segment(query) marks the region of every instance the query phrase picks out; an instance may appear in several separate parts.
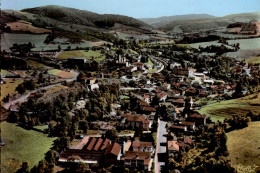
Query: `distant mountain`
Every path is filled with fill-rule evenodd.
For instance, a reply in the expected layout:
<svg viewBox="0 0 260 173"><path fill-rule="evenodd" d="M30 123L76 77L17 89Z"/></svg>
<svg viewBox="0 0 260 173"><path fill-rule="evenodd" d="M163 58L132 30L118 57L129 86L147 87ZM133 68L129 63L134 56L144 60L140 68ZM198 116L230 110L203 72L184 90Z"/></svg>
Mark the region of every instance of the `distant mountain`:
<svg viewBox="0 0 260 173"><path fill-rule="evenodd" d="M217 30L225 28L230 24L236 22L256 22L260 21L260 12L256 12L252 13L249 13L233 14L222 17L207 18L197 19L183 20L179 20L173 21L165 25L160 27L162 29L169 32L176 33L181 33L186 32L186 33L203 31L210 30Z"/></svg>
<svg viewBox="0 0 260 173"><path fill-rule="evenodd" d="M186 15L181 15L169 16L165 16L157 18L142 18L138 19L154 27L159 27L170 23L174 21L186 20L203 19L212 18L216 17L211 15L205 14L190 14Z"/></svg>

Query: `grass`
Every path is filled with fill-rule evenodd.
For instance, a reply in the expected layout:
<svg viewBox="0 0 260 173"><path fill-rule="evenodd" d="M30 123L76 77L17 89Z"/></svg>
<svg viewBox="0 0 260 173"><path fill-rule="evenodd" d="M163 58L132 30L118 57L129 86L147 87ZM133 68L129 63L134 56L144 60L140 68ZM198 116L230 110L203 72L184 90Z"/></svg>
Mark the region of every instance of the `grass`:
<svg viewBox="0 0 260 173"><path fill-rule="evenodd" d="M53 70L48 70L48 72L50 75L54 75L61 78L73 78L74 77L74 73L73 72L69 72L63 71L56 69L51 69Z"/></svg>
<svg viewBox="0 0 260 173"><path fill-rule="evenodd" d="M147 64L153 67L154 64L150 59L149 57Z"/></svg>
<svg viewBox="0 0 260 173"><path fill-rule="evenodd" d="M99 134L101 132L98 130L87 130L87 131L86 135L95 134Z"/></svg>
<svg viewBox="0 0 260 173"><path fill-rule="evenodd" d="M227 141L227 145L229 153L229 157L231 160L232 165L237 169L238 173L252 172L256 172L256 171L253 166L258 166L257 170L260 170L260 132L259 134L260 128L260 122L250 122L248 127L243 129L232 131L228 133L227 134L228 139Z"/></svg>
<svg viewBox="0 0 260 173"><path fill-rule="evenodd" d="M100 62L104 60L105 59L105 55L101 54L100 52L96 51L88 50L90 51L80 50L74 50L72 51L64 51L56 58L61 59L66 59L76 57L84 57L91 61L94 60L97 60L95 61ZM93 59L92 58L93 56Z"/></svg>
<svg viewBox="0 0 260 173"><path fill-rule="evenodd" d="M260 93L256 94L255 94L244 97L237 99L228 100L219 102L212 102L209 104L205 106L204 105L200 111L199 109L199 113L204 114L205 114L213 120L211 121L217 122L219 119L219 121L223 121L225 118L229 118L233 116L232 115L242 114L246 114L251 111L253 111L260 112L259 106L260 100Z"/></svg>
<svg viewBox="0 0 260 173"><path fill-rule="evenodd" d="M9 94L11 96L17 93L17 91L15 90L17 86L23 82L23 80L21 79L5 79L3 80L7 83L1 85L1 95L0 99L2 100L3 98Z"/></svg>
<svg viewBox="0 0 260 173"><path fill-rule="evenodd" d="M128 130L122 130L124 131L120 131L119 135L130 134L134 134L135 132L136 131Z"/></svg>
<svg viewBox="0 0 260 173"><path fill-rule="evenodd" d="M44 68L49 68L49 67L41 63L31 60L26 60L26 61L28 65L29 66L33 68L33 69Z"/></svg>
<svg viewBox="0 0 260 173"><path fill-rule="evenodd" d="M33 130L27 130L20 127L15 124L4 122L1 125L1 134L6 143L5 147L2 147L1 160L2 172L9 173L13 173L16 169L20 168L20 166L23 161L28 161L30 168L36 165L40 160L44 159L45 154L51 147L53 142L56 138L47 137L47 135Z"/></svg>
<svg viewBox="0 0 260 173"><path fill-rule="evenodd" d="M52 87L52 88L47 90L44 94L45 96L51 94L53 94L67 87L63 86L64 85L58 85L54 87Z"/></svg>
<svg viewBox="0 0 260 173"><path fill-rule="evenodd" d="M256 57L254 57L246 60L246 62L250 63L254 63L255 64L260 63L260 56Z"/></svg>
<svg viewBox="0 0 260 173"><path fill-rule="evenodd" d="M156 145L157 142L157 132L153 132L152 135Z"/></svg>
<svg viewBox="0 0 260 173"><path fill-rule="evenodd" d="M10 75L14 74L6 70L1 69L1 74L5 75L9 74Z"/></svg>

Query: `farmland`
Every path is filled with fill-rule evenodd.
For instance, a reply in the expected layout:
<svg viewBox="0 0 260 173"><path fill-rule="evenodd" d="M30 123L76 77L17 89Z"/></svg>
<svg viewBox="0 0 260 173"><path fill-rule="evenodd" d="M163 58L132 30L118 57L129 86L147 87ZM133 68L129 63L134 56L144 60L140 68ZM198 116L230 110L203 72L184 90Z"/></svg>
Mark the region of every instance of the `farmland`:
<svg viewBox="0 0 260 173"><path fill-rule="evenodd" d="M250 111L253 111L260 112L259 106L260 100L260 93L256 94L255 94L244 97L237 99L227 100L219 102L212 102L209 104L203 107L202 108L198 113L205 114L209 117L215 122L219 120L219 121L223 121L225 118L229 118L233 115L242 114L246 114Z"/></svg>
<svg viewBox="0 0 260 173"><path fill-rule="evenodd" d="M260 135L259 131L260 129L260 122L250 122L248 127L247 127L243 129L232 131L228 133L227 134L228 139L227 141L227 145L229 153L229 157L231 160L232 165L237 169L238 173L243 173L250 172L250 169L252 169L252 173L257 171L255 170L260 170ZM259 167L255 169L254 170L254 165Z"/></svg>
<svg viewBox="0 0 260 173"><path fill-rule="evenodd" d="M3 122L1 126L2 133L1 134L3 139L5 140L6 144L2 149L1 158L2 172L9 173L11 173L18 169L23 161L28 161L30 167L32 167L37 164L38 164L39 161L43 159L45 154L51 147L53 142L56 138L50 138L46 136L48 135L32 130L26 130L14 124Z"/></svg>
<svg viewBox="0 0 260 173"><path fill-rule="evenodd" d="M98 51L94 51L90 50L89 51L81 50L76 50L74 51L65 51L60 54L57 58L60 59L66 59L76 57L84 57L89 60L91 61L93 56L93 60L96 60L98 62L103 61L105 58L105 56L99 52Z"/></svg>
<svg viewBox="0 0 260 173"><path fill-rule="evenodd" d="M32 24L28 22L23 21L20 21L16 22L6 23L8 24L6 25L10 27L12 31L21 31L35 33L49 33L52 31L48 29L40 28L32 26Z"/></svg>
<svg viewBox="0 0 260 173"><path fill-rule="evenodd" d="M260 63L260 56L256 57L254 57L246 60L246 62L251 63Z"/></svg>
<svg viewBox="0 0 260 173"><path fill-rule="evenodd" d="M1 84L1 100L6 96L9 94L10 96L15 94L18 92L15 90L17 86L23 82L23 80L21 79L4 79L5 83L6 82L5 84Z"/></svg>
<svg viewBox="0 0 260 173"><path fill-rule="evenodd" d="M56 69L51 69L53 70L49 70L48 72L51 76L52 75L62 78L66 79L73 78L74 77L74 73L73 72L69 72Z"/></svg>
<svg viewBox="0 0 260 173"><path fill-rule="evenodd" d="M92 42L84 42L76 44L66 44L64 43L68 41L65 39L57 39L57 43L55 44L45 44L44 42L48 34L27 34L9 33L3 33L5 34L1 34L1 49L2 51L5 50L8 52L10 52L10 48L16 43L18 44L22 44L30 42L35 46L32 50L33 51L53 50L57 50L58 49L58 45L60 45L62 49L66 49L69 45L71 48L71 49L75 49L77 47L91 47L93 46Z"/></svg>

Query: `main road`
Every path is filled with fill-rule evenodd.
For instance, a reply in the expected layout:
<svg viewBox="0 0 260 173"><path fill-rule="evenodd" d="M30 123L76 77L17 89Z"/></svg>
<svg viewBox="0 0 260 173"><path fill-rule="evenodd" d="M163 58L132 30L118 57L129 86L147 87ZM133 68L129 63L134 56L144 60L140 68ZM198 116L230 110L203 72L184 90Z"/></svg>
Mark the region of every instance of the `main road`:
<svg viewBox="0 0 260 173"><path fill-rule="evenodd" d="M165 166L165 157L164 157L166 153L166 146L167 142L166 135L166 123L168 122L162 121L159 118L158 120L157 137L156 151L155 158L155 171L156 173L160 173L161 171L162 166Z"/></svg>

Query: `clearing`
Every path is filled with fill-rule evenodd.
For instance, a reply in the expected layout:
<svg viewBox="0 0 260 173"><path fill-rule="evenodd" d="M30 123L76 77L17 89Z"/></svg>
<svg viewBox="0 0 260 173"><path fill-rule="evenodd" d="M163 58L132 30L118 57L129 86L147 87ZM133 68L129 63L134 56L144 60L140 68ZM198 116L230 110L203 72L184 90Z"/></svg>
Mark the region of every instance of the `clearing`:
<svg viewBox="0 0 260 173"><path fill-rule="evenodd" d="M91 61L96 60L94 61L100 62L104 60L105 59L105 55L101 54L100 52L96 51L88 50L90 51L80 50L74 50L72 51L64 51L56 58L61 59L66 59L71 58L84 57L89 60Z"/></svg>
<svg viewBox="0 0 260 173"><path fill-rule="evenodd" d="M47 135L33 130L27 130L12 123L3 122L1 125L1 133L2 137L7 144L1 148L1 158L2 172L9 173L13 173L16 169L20 168L20 166L23 161L28 161L30 168L31 168L37 164L40 160L44 159L45 154L52 146L53 142L56 138L47 137Z"/></svg>
<svg viewBox="0 0 260 173"><path fill-rule="evenodd" d="M56 69L51 69L53 70L48 70L48 72L51 76L52 75L62 78L67 79L73 78L74 77L74 73L73 72L69 72Z"/></svg>
<svg viewBox="0 0 260 173"><path fill-rule="evenodd" d="M217 120L222 121L226 118L228 118L232 117L232 115L242 114L246 114L251 111L260 112L260 108L259 110L260 104L260 93L256 93L258 94L254 94L240 98L236 99L228 100L217 102L218 101L208 103L208 105L203 106L201 110L199 110L199 113L204 114L211 118L212 121L216 122L219 121Z"/></svg>
<svg viewBox="0 0 260 173"><path fill-rule="evenodd" d="M260 170L260 123L259 121L257 122L250 122L248 127L247 127L243 129L231 131L232 132L227 133L228 140L227 141L227 145L229 153L229 157L231 160L232 165L237 169L238 173L243 173L247 172L248 173L252 172L252 173ZM259 167L255 169L255 166Z"/></svg>

